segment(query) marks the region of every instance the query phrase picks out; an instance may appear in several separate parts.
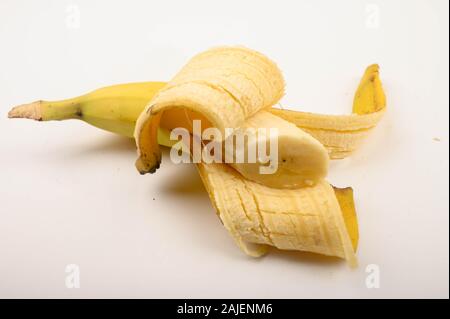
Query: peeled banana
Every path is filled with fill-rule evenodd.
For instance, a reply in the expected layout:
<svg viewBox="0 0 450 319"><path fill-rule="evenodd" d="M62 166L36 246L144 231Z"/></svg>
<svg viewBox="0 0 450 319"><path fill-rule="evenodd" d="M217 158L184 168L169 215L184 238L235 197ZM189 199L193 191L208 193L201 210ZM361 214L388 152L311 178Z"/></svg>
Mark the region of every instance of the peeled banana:
<svg viewBox="0 0 450 319"><path fill-rule="evenodd" d="M147 104L159 90L165 86L166 82L141 82L115 85L99 89L79 97L58 101L39 101L14 107L7 115L11 118L27 118L41 121L79 119L91 124L99 128L128 137L133 137L137 118ZM379 65L371 65L366 70L354 97L353 114L349 115L327 115L280 109L273 107L265 110L290 122L316 138L321 144L325 146L331 159L340 159L348 156L357 149L370 132L378 123L385 112L385 97L379 76ZM165 116L161 119L161 127L170 130L177 127L184 127L190 129L192 120L199 119L208 127L206 118L196 113L175 108L164 112Z"/></svg>
<svg viewBox="0 0 450 319"><path fill-rule="evenodd" d="M142 171L153 170L159 165L159 155L158 144L170 146L174 143L168 138L170 130L176 127L192 128L192 120L199 119L208 127L245 129L266 126L278 126L281 130L280 148L287 147L278 160L285 165L278 168L281 180L269 175L263 177L254 169L258 166L237 163L231 164L236 170L225 164L197 164L198 169L213 204L221 220L240 247L249 255L259 256L265 253L267 246L274 246L278 248L307 251L344 258L352 265L356 264L355 252L359 236L352 188L339 189L334 188L324 181L329 157L333 159L346 157L358 147L363 139L381 118L385 111L385 97L379 76L378 65L368 66L357 90L351 115L333 116L277 109L272 107L283 95L284 85L283 79L275 64L260 54L244 48L217 48L200 54L190 61L170 83L148 82L117 85L97 90L77 98L54 102L40 101L16 107L9 112L9 117L26 118L45 121L52 120L79 119L106 130L131 137L135 130L141 157L138 162ZM313 177L304 171L296 172L302 167L313 167ZM293 189L276 189L281 186L293 188L310 184L314 185ZM305 152L305 158L292 150ZM151 99L145 112L141 112ZM300 146L296 150L292 145ZM225 141L230 136L224 135Z"/></svg>

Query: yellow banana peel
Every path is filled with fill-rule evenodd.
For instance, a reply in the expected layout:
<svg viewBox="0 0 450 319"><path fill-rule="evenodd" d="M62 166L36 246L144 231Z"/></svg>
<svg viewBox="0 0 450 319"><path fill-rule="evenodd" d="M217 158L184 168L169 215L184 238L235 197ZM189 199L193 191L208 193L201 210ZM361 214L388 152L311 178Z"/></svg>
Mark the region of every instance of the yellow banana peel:
<svg viewBox="0 0 450 319"><path fill-rule="evenodd" d="M327 115L271 108L270 112L291 122L313 136L323 144L328 150L331 159L341 159L347 157L359 147L370 132L379 122L386 110L386 99L379 75L379 67L376 63L367 67L358 87L354 98L352 114L346 115Z"/></svg>
<svg viewBox="0 0 450 319"><path fill-rule="evenodd" d="M357 263L355 255L359 239L358 226L352 188L337 188L332 186L324 180L320 181L317 185L293 189L283 189L268 187L246 179L229 165L218 163L207 164L202 162L197 164L198 171L218 216L238 246L246 254L253 257L260 257L266 253L269 245L284 250L298 250L343 258L347 260L350 266L355 267ZM169 138L170 132L165 130L160 133L162 145L173 143Z"/></svg>
<svg viewBox="0 0 450 319"><path fill-rule="evenodd" d="M345 258L351 266L357 266L354 247L357 241L353 244L338 200L333 189L327 182L323 180L314 186L295 189L285 189L271 188L245 179L236 171L224 164L199 164L197 166L206 189L221 221L243 251L254 258L265 254L267 246L272 246L284 250L298 250ZM351 198L337 191L346 201ZM353 227L352 218L348 218L348 226ZM351 214L351 208L346 214Z"/></svg>

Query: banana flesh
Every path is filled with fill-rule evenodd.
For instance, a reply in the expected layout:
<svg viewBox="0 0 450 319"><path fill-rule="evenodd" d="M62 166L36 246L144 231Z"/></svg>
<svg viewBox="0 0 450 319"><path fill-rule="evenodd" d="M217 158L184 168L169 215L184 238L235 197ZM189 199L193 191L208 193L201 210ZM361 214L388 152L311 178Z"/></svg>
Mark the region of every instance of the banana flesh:
<svg viewBox="0 0 450 319"><path fill-rule="evenodd" d="M246 178L252 181L275 188L296 188L313 185L315 182L325 178L328 172L329 158L326 150L321 143L291 123L264 110L262 110L247 119L238 131L256 130L259 128L276 128L279 133L275 136L277 148L277 157L274 162L278 163L276 168L276 172L272 174L261 174L259 166L252 163L234 161L229 164L239 172ZM261 134L258 134L258 138L248 142L245 146L251 149L258 149L258 143L260 139L263 139L270 154L270 137L267 130L262 130Z"/></svg>

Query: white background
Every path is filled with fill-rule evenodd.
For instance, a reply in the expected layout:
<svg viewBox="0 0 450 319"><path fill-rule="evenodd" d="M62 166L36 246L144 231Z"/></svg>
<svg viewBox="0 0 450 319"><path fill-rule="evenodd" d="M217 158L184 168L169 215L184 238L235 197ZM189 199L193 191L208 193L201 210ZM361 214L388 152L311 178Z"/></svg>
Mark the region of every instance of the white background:
<svg viewBox="0 0 450 319"><path fill-rule="evenodd" d="M0 297L274 297L297 298L326 297L363 298L396 297L449 297L449 150L448 1L181 1L32 1L0 0ZM6 115L11 106L40 99L60 99L75 96L105 85L132 81L167 80L193 55L212 46L240 44L261 51L276 61L283 71L287 82L287 93L281 104L293 109L336 114L349 112L355 88L366 66L378 62L388 99L388 113L361 149L351 158L332 164L329 180L336 185L354 187L360 226L359 269L352 270L339 260L301 253L273 253L261 259L251 259L240 252L216 216L193 165L175 166L166 158L156 175L140 176L134 167L135 153L133 142L75 121L41 123L23 120L7 120ZM66 289L65 284L65 266L74 263L80 266L80 289ZM366 289L366 267L369 263L379 265L381 274L380 289Z"/></svg>

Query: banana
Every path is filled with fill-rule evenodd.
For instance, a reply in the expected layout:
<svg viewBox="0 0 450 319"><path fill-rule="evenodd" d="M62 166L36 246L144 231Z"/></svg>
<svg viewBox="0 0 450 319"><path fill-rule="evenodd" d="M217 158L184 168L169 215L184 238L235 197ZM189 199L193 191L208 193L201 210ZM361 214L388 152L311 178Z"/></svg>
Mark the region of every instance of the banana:
<svg viewBox="0 0 450 319"><path fill-rule="evenodd" d="M248 161L244 164L234 163L233 167L248 179L271 187L292 188L313 184L326 176L328 167L328 154L323 145L294 125L268 112L261 111L277 103L284 93L284 80L280 71L274 63L260 53L242 47L223 47L209 50L194 56L169 83L153 98L137 120L135 134L139 156L136 165L141 174L155 172L161 161L161 154L157 141L157 130L166 110L184 108L205 117L209 125L220 130L221 134L217 141L224 141L232 135L254 128L266 130L275 129L280 133L278 142L284 146L278 148L277 167L268 174L263 174L266 164L259 161ZM260 134L256 141L264 145L269 144L271 137L267 134ZM247 154L248 147L242 150ZM228 129L235 129L231 133Z"/></svg>
<svg viewBox="0 0 450 319"><path fill-rule="evenodd" d="M105 130L129 137L133 137L137 118L147 104L166 83L162 82L142 82L116 85L102 88L82 96L60 101L39 101L14 107L7 115L11 118L27 118L41 121L79 119ZM355 151L381 119L386 110L386 101L379 74L379 68L377 64L367 67L354 97L353 114L347 115L327 115L288 110L288 109L269 108L265 110L295 125L312 136L325 146L331 159L339 159L347 157ZM192 120L199 119L206 128L210 126L206 117L191 111L174 108L165 111L161 121L161 127L169 130L179 127L192 128Z"/></svg>
<svg viewBox="0 0 450 319"><path fill-rule="evenodd" d="M195 85L212 81L208 88L217 88L218 84L224 84L224 91L219 90L222 95L229 96L234 100L239 121L243 121L238 128L259 127L269 115L264 115L258 120L259 114L270 113L278 119L284 119L312 136L325 146L331 159L337 159L350 155L379 121L385 112L386 100L379 76L378 65L372 65L367 68L355 95L352 114L335 116L276 109L265 106L279 99L282 94L278 89L271 93L271 87L284 87L281 79L271 81L268 75L274 70L270 63L258 69L255 60L246 61L235 74L233 67L215 60L212 53L208 51L202 54L209 59L197 61L192 65L188 64L172 84L157 82L134 83L113 86L97 90L77 98L54 102L40 101L16 107L9 112L9 117L28 118L43 121L73 119L80 119L100 128L132 138L137 118L146 105L161 89L166 90L184 87L193 81ZM281 189L271 188L252 181L251 170L247 167L241 170L249 174L247 179L227 165L199 163L197 167L210 197L222 222L242 249L251 256L262 256L270 245L282 249L307 251L345 258L352 265L356 264L355 253L359 238L352 188L339 189L333 187L323 180L319 180L315 185L296 189ZM161 127L156 131L157 141L160 145L172 146L174 142L169 139L170 130L176 127L192 127L192 119L199 119L210 128L213 122L195 109L170 108L165 109L161 121ZM258 85L249 83L244 89L240 80L235 83L225 76L230 73L237 77L245 78L246 71L258 78ZM216 65L222 65L223 83L216 79L205 70ZM235 54L223 52L221 59L229 61L235 59ZM198 75L188 75L200 65ZM230 113L231 118L224 118L225 122L236 121ZM241 55L247 49L239 49ZM192 80L197 77L203 81Z"/></svg>

